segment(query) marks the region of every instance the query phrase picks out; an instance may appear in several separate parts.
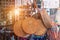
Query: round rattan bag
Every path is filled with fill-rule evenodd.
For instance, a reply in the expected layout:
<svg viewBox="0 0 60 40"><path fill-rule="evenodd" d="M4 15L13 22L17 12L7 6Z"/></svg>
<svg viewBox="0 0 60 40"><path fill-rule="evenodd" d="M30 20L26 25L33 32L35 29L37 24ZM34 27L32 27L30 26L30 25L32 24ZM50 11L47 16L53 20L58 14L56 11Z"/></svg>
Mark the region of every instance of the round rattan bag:
<svg viewBox="0 0 60 40"><path fill-rule="evenodd" d="M37 20L40 26L39 27L35 33L33 34L40 36L44 35L45 34L47 30L43 24L41 20Z"/></svg>
<svg viewBox="0 0 60 40"><path fill-rule="evenodd" d="M40 12L41 17L44 24L46 28L51 28L52 27L51 22L52 22L51 19L48 14L46 10L44 9L43 8Z"/></svg>
<svg viewBox="0 0 60 40"><path fill-rule="evenodd" d="M21 37L25 37L30 36L28 34L23 31L22 26L22 20L18 21L14 24L14 26L13 30L16 36Z"/></svg>
<svg viewBox="0 0 60 40"><path fill-rule="evenodd" d="M36 19L32 17L28 17L24 19L22 25L23 30L27 33L30 34L32 34L36 32L38 28L38 26L40 26L38 22L37 20L36 22Z"/></svg>

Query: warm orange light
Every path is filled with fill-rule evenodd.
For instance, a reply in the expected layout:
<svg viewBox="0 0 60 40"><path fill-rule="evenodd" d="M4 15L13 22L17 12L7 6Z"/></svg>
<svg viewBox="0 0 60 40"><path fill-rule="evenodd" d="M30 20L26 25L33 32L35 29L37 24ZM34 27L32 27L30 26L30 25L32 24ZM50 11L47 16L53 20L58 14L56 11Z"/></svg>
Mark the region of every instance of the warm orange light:
<svg viewBox="0 0 60 40"><path fill-rule="evenodd" d="M14 11L15 15L18 16L20 12L20 9L18 8L17 7Z"/></svg>

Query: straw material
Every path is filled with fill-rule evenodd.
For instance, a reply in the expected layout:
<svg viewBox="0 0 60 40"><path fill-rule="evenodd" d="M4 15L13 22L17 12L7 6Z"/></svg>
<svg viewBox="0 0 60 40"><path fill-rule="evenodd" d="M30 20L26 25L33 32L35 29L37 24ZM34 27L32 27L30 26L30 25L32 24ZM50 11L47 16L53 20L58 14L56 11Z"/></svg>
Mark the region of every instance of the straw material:
<svg viewBox="0 0 60 40"><path fill-rule="evenodd" d="M32 34L36 32L38 28L38 26L40 26L36 20L37 19L35 19L31 17L27 17L24 21L23 19L22 27L25 32L29 34Z"/></svg>

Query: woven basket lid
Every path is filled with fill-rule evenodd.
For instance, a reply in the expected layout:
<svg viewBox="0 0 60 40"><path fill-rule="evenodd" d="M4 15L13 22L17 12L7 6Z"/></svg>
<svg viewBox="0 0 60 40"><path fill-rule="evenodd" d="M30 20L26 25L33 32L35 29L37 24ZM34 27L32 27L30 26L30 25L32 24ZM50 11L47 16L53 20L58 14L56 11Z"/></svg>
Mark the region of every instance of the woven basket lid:
<svg viewBox="0 0 60 40"><path fill-rule="evenodd" d="M37 20L40 25L36 32L33 34L40 36L44 35L45 34L47 30L44 26L41 20Z"/></svg>
<svg viewBox="0 0 60 40"><path fill-rule="evenodd" d="M23 29L26 33L31 34L35 33L37 30L39 25L37 21L35 21L37 20L31 17L28 17L23 21L22 26Z"/></svg>
<svg viewBox="0 0 60 40"><path fill-rule="evenodd" d="M28 34L23 31L22 26L22 20L19 21L14 24L14 29L13 30L16 36L21 37L26 37Z"/></svg>

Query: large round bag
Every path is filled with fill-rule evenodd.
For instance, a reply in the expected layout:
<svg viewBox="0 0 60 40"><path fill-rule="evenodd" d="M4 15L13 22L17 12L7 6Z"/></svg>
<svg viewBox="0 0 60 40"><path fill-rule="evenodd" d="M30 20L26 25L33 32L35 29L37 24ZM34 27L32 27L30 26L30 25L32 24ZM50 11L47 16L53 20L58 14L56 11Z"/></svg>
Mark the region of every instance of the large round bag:
<svg viewBox="0 0 60 40"><path fill-rule="evenodd" d="M28 34L23 31L22 26L22 20L18 20L20 21L15 22L13 30L16 36L21 37L25 37L30 36Z"/></svg>
<svg viewBox="0 0 60 40"><path fill-rule="evenodd" d="M22 25L22 27L25 32L29 34L34 34L37 30L40 25L38 22L37 20L36 22L36 19L32 17L28 17L24 19Z"/></svg>
<svg viewBox="0 0 60 40"><path fill-rule="evenodd" d="M43 8L45 7L41 8L43 9L41 10L40 11L36 3L36 0L34 0L34 5L35 9L37 9L38 16L39 14L41 19L42 19L42 21L46 28L51 28L52 27L51 22L50 16L49 18L47 11ZM43 6L43 2L42 1L42 6Z"/></svg>
<svg viewBox="0 0 60 40"><path fill-rule="evenodd" d="M45 34L47 30L43 24L41 20L37 20L40 26L39 27L36 32L37 33L33 33L36 35L41 36Z"/></svg>
<svg viewBox="0 0 60 40"><path fill-rule="evenodd" d="M44 9L43 8L40 12L41 17L44 25L45 25L46 28L51 28L52 27L51 22L52 22L49 16L48 15L47 11Z"/></svg>

